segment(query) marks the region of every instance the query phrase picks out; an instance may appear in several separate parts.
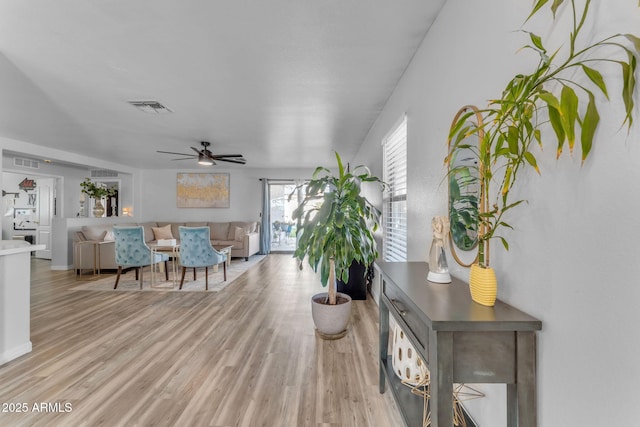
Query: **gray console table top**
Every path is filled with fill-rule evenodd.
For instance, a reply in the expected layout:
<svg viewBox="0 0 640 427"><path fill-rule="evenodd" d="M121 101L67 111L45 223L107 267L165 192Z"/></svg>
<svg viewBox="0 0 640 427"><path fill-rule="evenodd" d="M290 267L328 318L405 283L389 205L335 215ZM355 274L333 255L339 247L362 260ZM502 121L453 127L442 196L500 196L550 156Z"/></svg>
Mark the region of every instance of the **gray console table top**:
<svg viewBox="0 0 640 427"><path fill-rule="evenodd" d="M424 262L376 262L378 269L388 281L393 282L420 310L426 316L425 320L433 330L450 331L533 331L541 329L541 321L497 299L494 307L488 307L472 302L468 284L452 276L452 283L442 284L427 281L428 270L428 264Z"/></svg>

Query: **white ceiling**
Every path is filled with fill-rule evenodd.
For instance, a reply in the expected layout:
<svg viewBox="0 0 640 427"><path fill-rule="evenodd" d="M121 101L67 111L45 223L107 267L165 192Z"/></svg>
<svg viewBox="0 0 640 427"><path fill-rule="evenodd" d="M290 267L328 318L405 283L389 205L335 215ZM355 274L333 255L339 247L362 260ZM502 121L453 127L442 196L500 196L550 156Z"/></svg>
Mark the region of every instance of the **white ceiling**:
<svg viewBox="0 0 640 427"><path fill-rule="evenodd" d="M347 160L355 154L421 42L445 0L36 0L1 0L0 11L0 135L145 169L183 167L185 162L172 162L170 155L157 154L156 150L190 153L203 140L211 141L214 154L243 153L249 167L310 167L333 164L332 150L338 150ZM168 115L146 114L126 103L130 100L158 100L175 111Z"/></svg>

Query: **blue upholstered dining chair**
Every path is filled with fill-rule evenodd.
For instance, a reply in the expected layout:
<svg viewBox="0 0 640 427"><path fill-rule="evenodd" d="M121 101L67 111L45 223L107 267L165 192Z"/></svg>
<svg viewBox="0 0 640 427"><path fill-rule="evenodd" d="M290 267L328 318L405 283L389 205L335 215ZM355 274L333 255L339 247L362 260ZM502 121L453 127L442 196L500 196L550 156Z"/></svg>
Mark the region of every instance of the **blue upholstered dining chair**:
<svg viewBox="0 0 640 427"><path fill-rule="evenodd" d="M117 288L123 268L136 268L136 280L138 280L138 271L139 273L140 289L142 289L143 283L143 267L161 262L165 262L165 276L168 281L168 269L167 262L169 258L168 254L154 253L153 260L151 258L151 249L146 245L144 237L144 231L142 226L120 227L117 226L113 228L115 240L115 261L118 268L117 276L114 289Z"/></svg>
<svg viewBox="0 0 640 427"><path fill-rule="evenodd" d="M186 271L187 268L194 268L194 280L196 280L196 268L205 267L205 282L206 290L208 290L208 267L220 264L223 265L224 277L224 281L227 281L226 255L219 252L211 245L209 227L189 227L179 226L180 244L180 263L182 267L181 279L179 289L182 289Z"/></svg>

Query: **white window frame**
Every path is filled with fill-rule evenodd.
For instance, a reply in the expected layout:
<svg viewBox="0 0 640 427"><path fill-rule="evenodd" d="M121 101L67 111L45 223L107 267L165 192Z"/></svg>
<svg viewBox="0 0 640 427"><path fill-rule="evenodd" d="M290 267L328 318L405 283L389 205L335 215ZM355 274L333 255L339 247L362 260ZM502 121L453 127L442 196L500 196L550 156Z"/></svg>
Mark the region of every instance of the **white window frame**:
<svg viewBox="0 0 640 427"><path fill-rule="evenodd" d="M383 179L387 186L383 195L383 212L382 217L383 239L383 261L407 261L407 118L406 113L394 126L382 140L383 152Z"/></svg>

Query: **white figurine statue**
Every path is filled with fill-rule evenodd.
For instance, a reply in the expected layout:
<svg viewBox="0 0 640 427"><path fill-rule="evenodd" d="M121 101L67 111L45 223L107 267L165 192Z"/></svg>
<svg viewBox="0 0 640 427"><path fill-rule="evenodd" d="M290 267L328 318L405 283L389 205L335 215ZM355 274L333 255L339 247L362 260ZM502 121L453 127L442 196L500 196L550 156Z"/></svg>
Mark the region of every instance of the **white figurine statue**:
<svg viewBox="0 0 640 427"><path fill-rule="evenodd" d="M439 283L450 283L451 279L448 268L445 252L446 239L448 235L450 226L448 217L444 216L437 216L432 218L433 238L429 255L429 271L427 279L429 281Z"/></svg>

